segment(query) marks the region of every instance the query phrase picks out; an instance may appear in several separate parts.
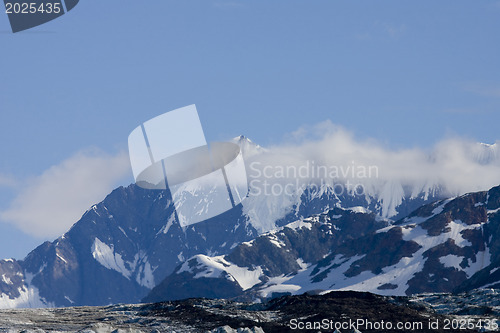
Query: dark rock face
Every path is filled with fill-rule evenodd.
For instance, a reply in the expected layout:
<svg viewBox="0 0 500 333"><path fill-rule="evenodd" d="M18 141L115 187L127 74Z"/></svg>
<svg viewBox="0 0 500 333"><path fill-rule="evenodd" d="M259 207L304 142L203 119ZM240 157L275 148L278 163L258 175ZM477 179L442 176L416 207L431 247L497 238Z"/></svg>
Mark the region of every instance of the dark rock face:
<svg viewBox="0 0 500 333"><path fill-rule="evenodd" d="M262 235L251 241L240 244L229 254L224 257L226 267L247 267L251 270L262 270L262 282L277 276L296 273L302 266L298 263L311 262L317 262L327 256L333 250L343 244L366 234L370 234L380 228L388 225L388 221L377 221L374 214L357 213L339 208L336 208L307 220L306 224L302 225L294 223L287 225L280 230ZM207 267L204 259L198 257L188 261L190 274L186 274L185 265L180 266L143 300L147 302L151 301L179 299L190 297L205 297L200 290L200 294L193 294L192 284L196 286L200 285L200 272L211 272L213 268ZM217 280L231 279L231 286L235 284L240 287L238 292L231 296L235 297L243 294L243 289L228 272L222 271L220 276L203 280L206 287L215 290L213 286ZM218 294L211 296L217 298L224 298L225 290L219 289ZM180 293L179 282L181 280L186 291L185 295ZM233 287L228 290L235 291ZM182 279L178 276L182 275Z"/></svg>
<svg viewBox="0 0 500 333"><path fill-rule="evenodd" d="M409 261L421 266L419 270L415 270L407 281L408 287L405 291L406 295L424 292L450 292L467 281L471 275L489 264L489 254L492 258L498 253L486 230L494 225L495 214L488 213L487 207L487 198L494 197L493 193L497 192L498 188L494 188L488 192L473 193L448 201L441 201L421 207L413 213L409 217L396 222L394 227L385 232L376 233L351 242L347 242L326 258L318 263L313 271L313 275L332 261L335 256L340 254L346 258L363 254L363 258L353 262L343 275L347 277L357 276L367 270L377 275L399 262L404 258L415 258L419 255L418 251L422 248L421 259ZM376 289L387 290L395 289L395 283L388 280ZM322 270L323 278L327 278L328 274L327 270ZM316 274L316 281L320 280ZM499 267L493 263L493 267ZM332 265L331 269L337 268Z"/></svg>
<svg viewBox="0 0 500 333"><path fill-rule="evenodd" d="M498 209L500 206L500 187L496 187L488 191L486 207L488 214L488 223L484 225L482 232L483 237L487 239L489 243L487 243L491 257L491 263L476 273L469 279L465 281L454 290L457 292L461 292L471 290L477 288L500 288L500 210Z"/></svg>
<svg viewBox="0 0 500 333"><path fill-rule="evenodd" d="M0 260L0 280L1 278L0 287L0 293L5 295L11 299L14 299L20 296L20 292L19 288L23 286L23 275L22 268L18 261L11 259L7 260Z"/></svg>
<svg viewBox="0 0 500 333"><path fill-rule="evenodd" d="M363 255L363 258L356 260L344 274L347 277L357 276L362 272L368 270L375 274L380 274L383 268L389 266L397 264L403 257L410 257L421 247L413 241L406 241L402 239L402 233L400 229L394 228L385 233L372 234L356 240L352 240L346 243L334 253L336 255L341 254L345 257L352 257L358 255ZM332 255L328 259L333 260Z"/></svg>
<svg viewBox="0 0 500 333"><path fill-rule="evenodd" d="M397 263L404 257L411 257L420 247L417 243L403 240L401 230L397 228L393 228L385 233L373 233L356 239L350 239L344 243L329 255L316 264L310 274L312 281L317 283L323 281L328 278L330 273L342 265L334 260L339 255L344 258L348 258L358 256L362 256L360 260L355 260L343 274L346 277L353 277L358 275L364 271L370 271L378 275L384 267L393 265Z"/></svg>
<svg viewBox="0 0 500 333"><path fill-rule="evenodd" d="M469 225L480 224L487 221L487 211L485 205L475 205L478 203L484 203L487 196L487 192L478 192L459 197L446 204L444 207L445 211L430 218L420 225L422 228L428 231L428 236L436 236L447 231L449 223L455 220L459 220Z"/></svg>
<svg viewBox="0 0 500 333"><path fill-rule="evenodd" d="M22 261L18 262L1 261L0 268L8 272L8 276L19 273L13 281L13 285L0 281L0 287L4 294L15 296L19 294L18 289L30 286L38 289L43 302L49 305L65 306L76 305L96 305L139 301L159 282L172 272L176 266L185 259L199 253L215 254L228 252L231 245L254 238L258 234L247 222L241 211L241 206L208 221L182 229L173 218L173 207L166 191L154 191L142 189L133 184L126 188L118 188L109 195L104 200L87 211L77 223L65 234L53 242L46 242L35 249Z"/></svg>
<svg viewBox="0 0 500 333"><path fill-rule="evenodd" d="M190 281L191 276L186 272L178 274L172 274L165 279L157 286L150 293L143 301L146 302L156 302L168 300L174 300L199 297L218 299L229 299L237 296L242 293L242 289L238 283L229 279L227 275L222 275L220 279L207 278L203 277Z"/></svg>
<svg viewBox="0 0 500 333"><path fill-rule="evenodd" d="M396 289L398 286L394 284L387 283L382 285L376 288L379 290L387 290Z"/></svg>
<svg viewBox="0 0 500 333"><path fill-rule="evenodd" d="M326 213L317 216L317 222L311 224L310 228L303 228L293 229L286 226L278 232L256 238L251 245L242 244L234 249L231 253L226 256L227 260L241 267L253 267L258 266L265 267L265 272L270 276L292 273L301 268L297 263L297 259L301 259L305 262L317 262L330 252L348 240L355 239L371 233L380 228L387 226L387 222L381 221L376 221L375 215L371 213L367 214L358 213L338 208L334 208ZM272 243L276 236L283 245L279 247Z"/></svg>
<svg viewBox="0 0 500 333"><path fill-rule="evenodd" d="M469 279L465 281L460 285L456 287L453 291L456 292L462 292L472 290L476 288L485 288L500 289L500 272L497 267L500 267L500 262L497 260L475 274Z"/></svg>
<svg viewBox="0 0 500 333"><path fill-rule="evenodd" d="M442 200L421 207L407 217L398 221L391 226L370 213L363 213L337 208L316 216L286 225L280 230L262 235L250 242L242 243L224 257L225 267L219 267L220 274L209 277L215 280L234 280L242 286L239 299L253 299L314 290L349 289L374 292L389 295L408 295L426 292L450 292L456 290L470 290L481 286L494 287L500 286L499 228L500 204L498 186L487 192L472 193L454 199ZM210 260L199 260L195 270L184 276L184 285L195 284L200 272L212 272L215 266ZM172 294L175 284L168 288L166 283L161 291L155 290L149 295L155 299L173 299ZM249 284L245 276L253 276L253 282ZM229 274L239 271L240 277Z"/></svg>

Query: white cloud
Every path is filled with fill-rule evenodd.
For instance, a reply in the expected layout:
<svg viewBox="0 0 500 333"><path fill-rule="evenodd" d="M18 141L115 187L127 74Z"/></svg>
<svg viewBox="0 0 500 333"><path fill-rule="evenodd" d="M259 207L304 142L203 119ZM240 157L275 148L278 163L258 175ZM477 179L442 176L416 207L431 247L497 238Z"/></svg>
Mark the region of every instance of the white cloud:
<svg viewBox="0 0 500 333"><path fill-rule="evenodd" d="M11 223L28 234L43 238L57 236L67 231L71 225L78 221L82 214L92 205L99 202L117 185L131 174L128 154L122 152L115 155L109 155L95 149L91 149L77 153L59 164L53 166L40 175L20 184L19 192L8 208L0 213L0 219L5 222Z"/></svg>
<svg viewBox="0 0 500 333"><path fill-rule="evenodd" d="M407 28L405 24L396 24L388 22L377 21L374 22L370 31L366 31L355 33L354 37L359 40L372 40L376 38L385 37L385 38L389 37L394 40L397 40L403 36L406 32Z"/></svg>
<svg viewBox="0 0 500 333"><path fill-rule="evenodd" d="M396 25L391 23L385 22L378 22L377 21L376 26L380 26L383 30L386 33L392 38L396 39L400 37L404 34L406 30L406 26L404 24Z"/></svg>
<svg viewBox="0 0 500 333"><path fill-rule="evenodd" d="M486 190L494 186L500 185L500 141L491 145L483 144L459 137L450 137L442 140L429 149L414 148L408 149L392 149L373 139L359 140L350 132L327 121L315 126L300 129L291 135L292 143L270 147L263 153L254 157L247 163L259 162L249 169L249 179L264 177L257 169L263 170L267 166L268 175L276 170L278 179L266 179L271 183L296 183L297 179L293 173L309 161L309 165L334 167L346 170L351 166L356 166L355 171L362 167L366 170L372 166L376 167L377 172L368 177L353 176L349 174L344 178L363 185L368 194L381 197L387 193L399 195L403 190L410 195L416 195L423 191L428 193L439 188L447 195L452 196L474 191ZM307 184L312 180L318 182L318 177L312 176L310 170L305 178L301 176L300 184ZM386 198L386 203L399 198ZM278 173L288 168L284 176Z"/></svg>
<svg viewBox="0 0 500 333"><path fill-rule="evenodd" d="M486 145L458 137L447 138L437 143L430 149L413 148L409 149L391 149L374 139L360 140L347 130L327 121L314 126L304 127L291 134L289 142L264 149L259 154L248 155L247 164L258 160L261 169L267 166L276 167L304 166L307 161L313 161L318 165L345 167L354 165L361 166L376 166L378 171L376 177L352 180L363 184L368 193L378 196L400 192L391 190L399 186L405 190L415 194L438 187L444 188L448 195L457 195L472 191L485 190L500 184L500 141L493 145ZM78 153L59 164L50 168L37 177L18 185L19 191L17 196L6 210L0 212L0 220L11 223L27 233L39 237L54 237L66 232L73 223L77 222L83 213L94 204L99 202L114 188L125 180L131 179L131 173L128 154L124 152L112 155L93 150ZM285 201L274 202L271 197L262 196L263 205L285 208L291 198L284 196L274 198ZM11 186L16 184L10 177L0 177L0 185ZM292 174L281 179L269 179L270 182L296 182ZM248 168L250 181L254 178L255 169ZM301 178L301 183L309 180ZM386 202L395 199L387 198Z"/></svg>
<svg viewBox="0 0 500 333"><path fill-rule="evenodd" d="M489 84L481 83L467 83L462 85L463 90L473 93L477 95L488 97L493 97L495 98L500 97L500 85Z"/></svg>

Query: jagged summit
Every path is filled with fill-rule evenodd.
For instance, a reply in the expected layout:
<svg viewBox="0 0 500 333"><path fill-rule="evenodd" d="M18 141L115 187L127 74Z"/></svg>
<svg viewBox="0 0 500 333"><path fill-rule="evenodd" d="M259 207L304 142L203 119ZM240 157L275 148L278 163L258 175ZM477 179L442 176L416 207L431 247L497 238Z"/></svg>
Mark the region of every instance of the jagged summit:
<svg viewBox="0 0 500 333"><path fill-rule="evenodd" d="M237 142L243 141L247 141L251 143L253 142L250 139L243 135L241 135L234 137L232 140L232 141Z"/></svg>
<svg viewBox="0 0 500 333"><path fill-rule="evenodd" d="M478 148L475 154L475 159L481 164L500 163L500 145L498 141L493 144L481 143L478 144Z"/></svg>
<svg viewBox="0 0 500 333"><path fill-rule="evenodd" d="M234 137L231 141L239 145L243 155L246 158L250 158L255 155L266 151L266 149L255 143L244 135L239 135L241 136Z"/></svg>

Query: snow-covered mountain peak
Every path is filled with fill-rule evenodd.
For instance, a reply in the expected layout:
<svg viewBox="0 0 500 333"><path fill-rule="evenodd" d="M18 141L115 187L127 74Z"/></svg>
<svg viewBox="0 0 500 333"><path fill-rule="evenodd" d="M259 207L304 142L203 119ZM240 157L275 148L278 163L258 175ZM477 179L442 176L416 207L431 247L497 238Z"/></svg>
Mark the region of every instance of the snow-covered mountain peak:
<svg viewBox="0 0 500 333"><path fill-rule="evenodd" d="M243 135L240 135L235 137L230 141L236 142L234 143L246 142L254 144L253 143L253 141L248 138L247 137Z"/></svg>
<svg viewBox="0 0 500 333"><path fill-rule="evenodd" d="M263 152L267 150L255 143L244 135L240 135L240 136L235 137L230 141L232 142L239 145L244 158L249 158L255 155Z"/></svg>
<svg viewBox="0 0 500 333"><path fill-rule="evenodd" d="M494 144L478 143L477 148L475 152L474 157L478 163L483 164L500 163L500 146L497 141Z"/></svg>

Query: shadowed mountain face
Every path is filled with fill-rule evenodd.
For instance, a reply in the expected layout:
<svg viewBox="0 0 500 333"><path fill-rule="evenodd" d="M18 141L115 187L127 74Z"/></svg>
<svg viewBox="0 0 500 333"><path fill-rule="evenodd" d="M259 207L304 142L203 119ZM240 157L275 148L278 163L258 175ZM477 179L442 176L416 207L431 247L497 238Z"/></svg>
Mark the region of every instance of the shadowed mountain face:
<svg viewBox="0 0 500 333"><path fill-rule="evenodd" d="M35 249L22 261L9 260L0 261L0 269L7 279L0 280L0 306L5 307L29 307L109 304L119 302L135 302L145 297L152 288L172 272L176 266L195 255L200 254L211 256L227 254L239 244L255 238L264 231L261 225L254 225L251 218L245 213L242 205L209 220L183 228L175 221L174 208L167 191L155 191L142 189L135 185L120 187L107 196L102 202L91 207L71 229L53 242L46 242ZM303 214L323 211L324 207L340 205L339 198L326 193L320 197L309 197L304 193L299 207L271 225L287 224Z"/></svg>
<svg viewBox="0 0 500 333"><path fill-rule="evenodd" d="M180 227L173 217L173 207L166 191L151 191L133 185L116 189L102 202L94 206L66 233L54 241L42 244L21 261L9 260L0 261L0 269L4 277L0 283L2 293L0 300L3 307L31 307L110 304L120 302L136 302L147 296L153 287L158 286L147 299L178 299L192 296L265 298L282 293L297 293L314 289L346 289L365 290L383 294L403 294L427 291L450 291L465 283L476 271L490 266L493 275L498 252L495 235L497 189L424 206L391 227L392 221L383 219L361 207L349 209L333 208L326 213L292 222L281 220L285 227L260 235L241 205L213 219L184 228ZM172 294L157 291L170 288Z"/></svg>
<svg viewBox="0 0 500 333"><path fill-rule="evenodd" d="M337 208L316 216L291 223L280 229L260 236L250 242L242 243L226 256L211 256L197 255L176 268L174 272L150 292L144 301L155 301L204 296L224 298L228 295L205 295L204 291L215 290L224 283L231 285L231 296L246 300L264 299L282 294L297 294L314 290L356 290L388 295L408 295L426 292L446 292L483 287L496 287L500 285L498 273L500 250L498 226L500 222L500 186L485 192L472 193L452 199L442 200L421 207L407 217L389 225L374 214Z"/></svg>
<svg viewBox="0 0 500 333"><path fill-rule="evenodd" d="M225 253L234 244L254 238L257 234L254 228L247 224L240 207L214 219L182 229L173 219L173 207L166 191L149 191L133 185L126 188L119 188L114 191L102 202L92 207L82 217L68 232L53 242L46 242L35 249L22 261L5 260L0 262L0 268L10 279L1 281L2 299L7 306L48 306L92 305L139 301L159 281L172 271L176 265L185 259L201 252L211 254Z"/></svg>

